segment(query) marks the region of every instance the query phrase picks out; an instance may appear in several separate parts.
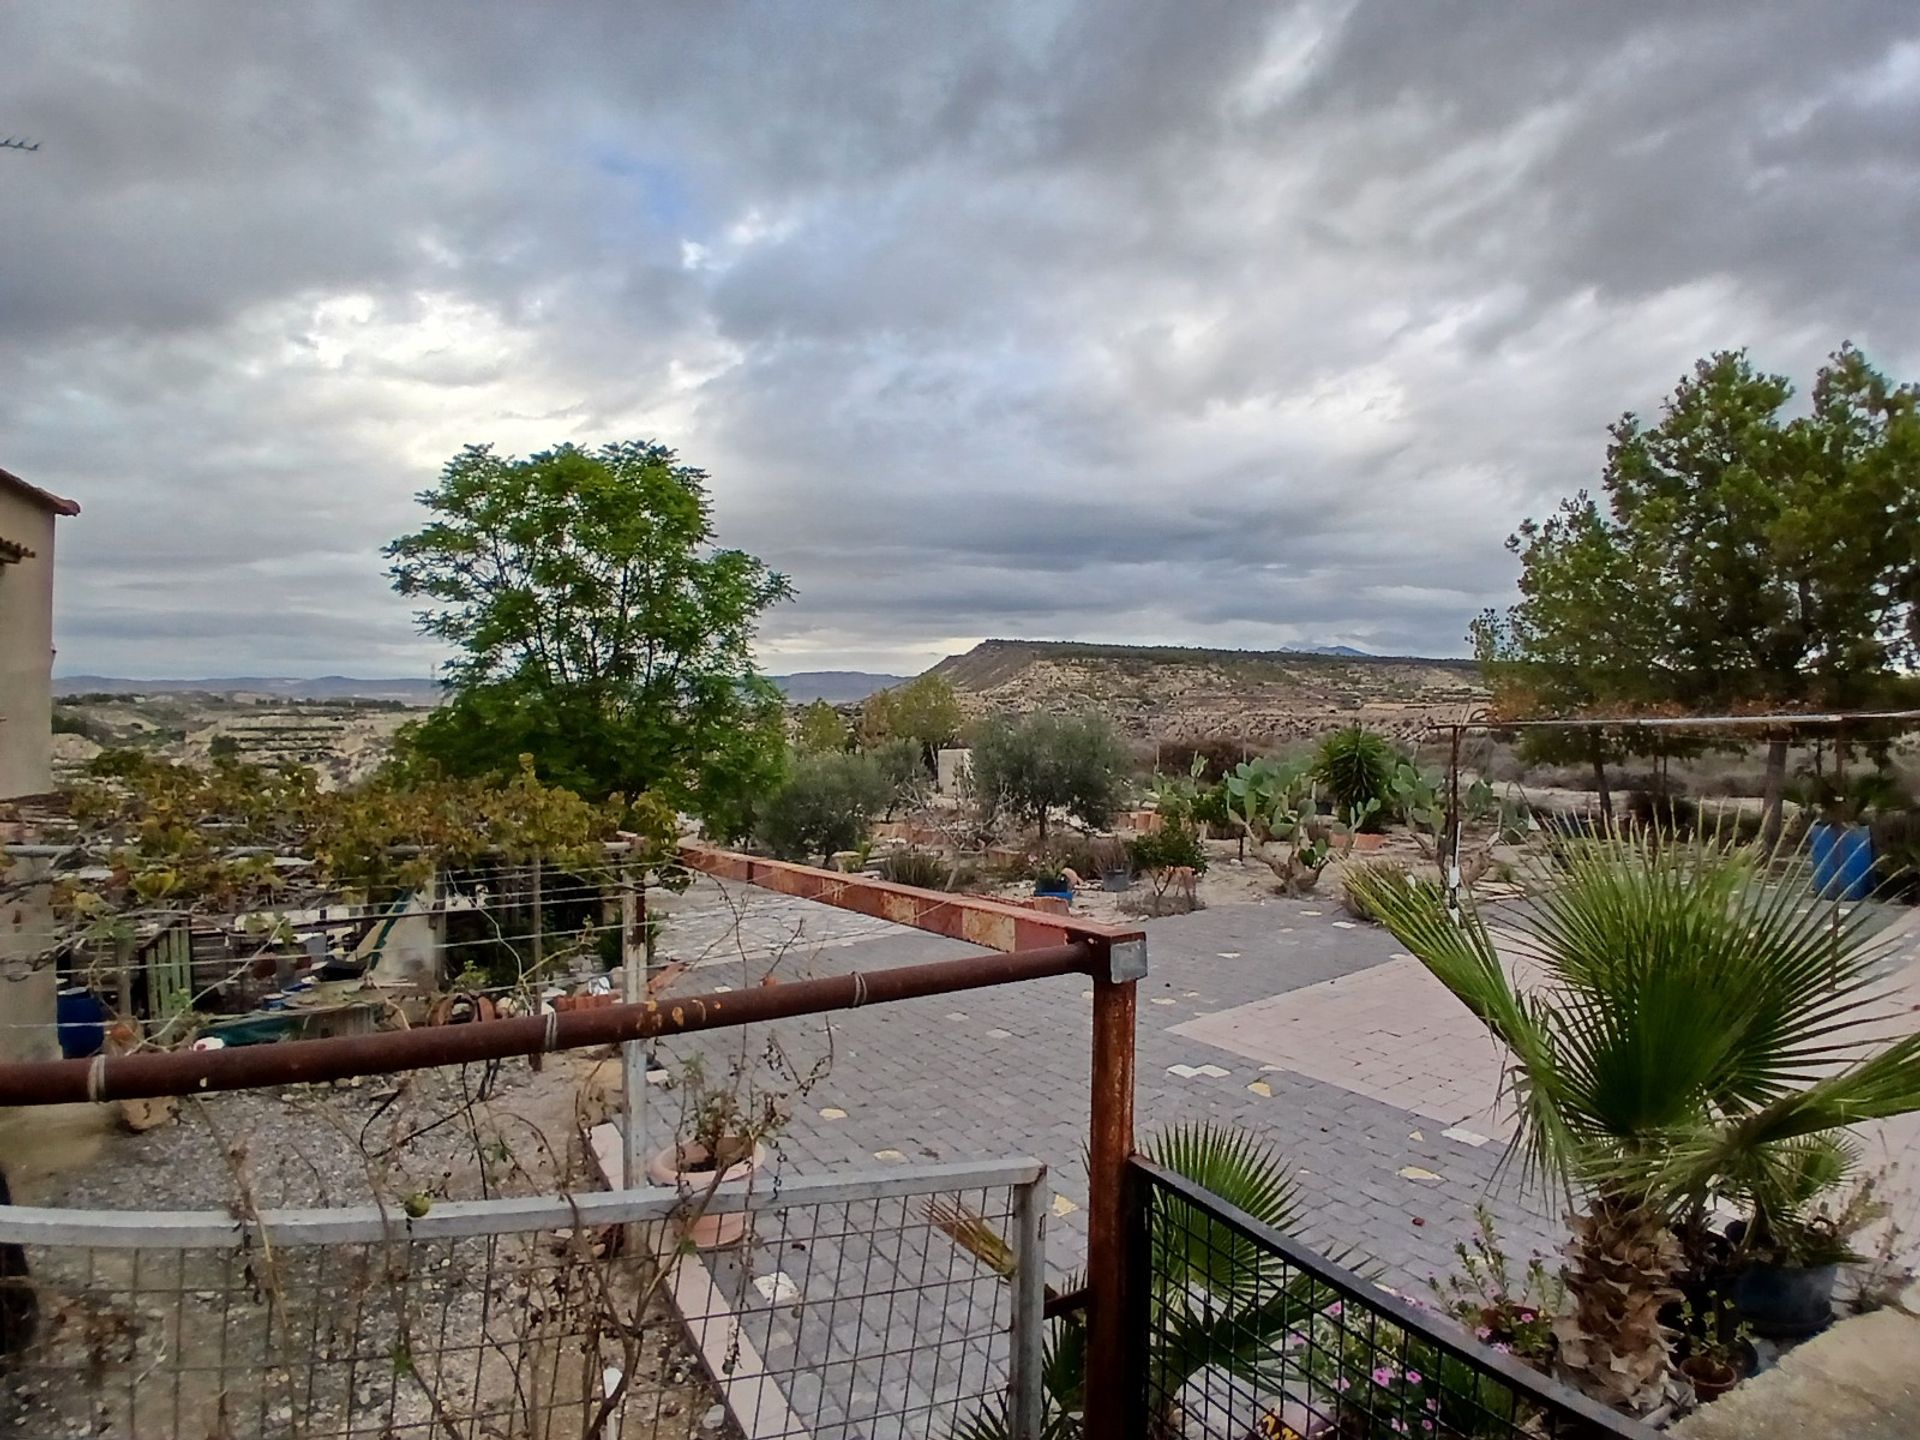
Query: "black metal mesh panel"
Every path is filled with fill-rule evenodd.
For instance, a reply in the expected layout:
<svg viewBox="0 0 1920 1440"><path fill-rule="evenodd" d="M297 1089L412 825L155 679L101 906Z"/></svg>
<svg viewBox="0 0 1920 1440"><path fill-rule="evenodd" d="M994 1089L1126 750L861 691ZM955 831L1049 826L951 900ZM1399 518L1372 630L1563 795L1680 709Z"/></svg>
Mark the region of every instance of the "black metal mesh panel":
<svg viewBox="0 0 1920 1440"><path fill-rule="evenodd" d="M1449 1319L1405 1301L1257 1222L1178 1176L1136 1160L1137 1216L1146 1229L1134 1252L1148 1257L1148 1284L1136 1299L1146 1331L1142 1431L1154 1440L1177 1436L1200 1440L1293 1440L1297 1437L1432 1437L1436 1440L1531 1440L1535 1437L1649 1436L1651 1432L1475 1341Z"/></svg>

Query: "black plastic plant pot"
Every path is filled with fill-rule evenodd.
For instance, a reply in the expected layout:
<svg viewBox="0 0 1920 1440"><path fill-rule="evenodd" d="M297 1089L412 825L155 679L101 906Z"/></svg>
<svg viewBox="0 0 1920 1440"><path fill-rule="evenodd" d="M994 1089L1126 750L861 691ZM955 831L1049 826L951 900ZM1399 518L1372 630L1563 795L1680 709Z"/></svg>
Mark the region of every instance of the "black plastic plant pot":
<svg viewBox="0 0 1920 1440"><path fill-rule="evenodd" d="M1759 1261L1741 1272L1734 1282L1732 1297L1738 1315L1759 1335L1776 1339L1808 1338L1830 1326L1833 1316L1833 1293L1838 1267L1832 1264L1810 1267L1792 1267Z"/></svg>

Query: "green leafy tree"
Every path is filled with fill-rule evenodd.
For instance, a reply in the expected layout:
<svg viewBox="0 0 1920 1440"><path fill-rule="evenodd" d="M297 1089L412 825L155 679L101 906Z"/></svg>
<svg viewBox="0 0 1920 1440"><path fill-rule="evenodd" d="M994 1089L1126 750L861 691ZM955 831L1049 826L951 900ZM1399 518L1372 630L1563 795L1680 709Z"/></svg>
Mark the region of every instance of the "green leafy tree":
<svg viewBox="0 0 1920 1440"><path fill-rule="evenodd" d="M870 695L862 705L860 735L862 746L870 749L889 739L910 739L920 746L925 767L932 773L936 750L955 743L965 718L951 683L939 675L928 672L898 687Z"/></svg>
<svg viewBox="0 0 1920 1440"><path fill-rule="evenodd" d="M1712 355L1681 381L1652 425L1629 413L1614 425L1605 474L1606 508L1579 496L1543 525L1525 524L1510 543L1522 558L1522 602L1505 616L1483 615L1472 636L1505 709L1517 712L1674 708L1696 711L1871 703L1915 656L1920 629L1920 419L1914 387L1890 383L1852 346L1844 346L1817 374L1807 414L1787 418L1793 387L1785 377L1758 372L1742 351ZM1766 793L1770 835L1778 833L1788 737L1770 736Z"/></svg>
<svg viewBox="0 0 1920 1440"><path fill-rule="evenodd" d="M866 752L886 781L888 796L885 815L890 820L899 808L915 806L924 798L929 787L929 776L924 764L920 745L912 739L902 738L884 742Z"/></svg>
<svg viewBox="0 0 1920 1440"><path fill-rule="evenodd" d="M1786 377L1757 372L1743 353L1720 353L1700 363L1670 397L1657 424L1644 427L1631 414L1615 425L1606 481L1615 516L1636 536L1669 620L1669 668L1688 707L1850 706L1869 701L1884 687L1893 666L1914 659L1917 623L1913 602L1920 587L1920 423L1913 386L1894 386L1852 346L1843 346L1816 375L1809 413L1788 421L1782 413L1794 391ZM1770 738L1766 790L1770 834L1777 836L1788 749L1783 733Z"/></svg>
<svg viewBox="0 0 1920 1440"><path fill-rule="evenodd" d="M1657 591L1647 583L1648 561L1636 550L1636 536L1614 523L1585 492L1567 501L1542 524L1528 519L1506 543L1522 559L1521 602L1503 614L1489 610L1475 621L1468 634L1493 694L1495 713L1507 719L1622 713L1641 707L1662 692L1664 620ZM1523 745L1527 757L1542 763L1589 763L1603 814L1613 814L1607 765L1624 757L1621 742L1600 729L1527 732Z"/></svg>
<svg viewBox="0 0 1920 1440"><path fill-rule="evenodd" d="M833 707L824 700L817 699L802 710L796 726L795 747L802 753L832 753L846 750L851 738L848 726Z"/></svg>
<svg viewBox="0 0 1920 1440"><path fill-rule="evenodd" d="M766 804L756 827L760 838L782 859L824 859L839 851L853 849L867 837L873 819L888 803L889 789L886 778L869 756L841 752L799 756L788 778Z"/></svg>
<svg viewBox="0 0 1920 1440"><path fill-rule="evenodd" d="M527 753L541 778L591 796L652 791L727 828L739 824L751 794L777 772L785 717L779 692L754 667L749 644L761 613L793 592L786 579L743 551L715 548L705 475L659 444L630 440L590 451L567 445L520 460L471 445L447 463L436 486L418 497L435 519L386 548L396 590L424 602L419 625L460 652L448 669L449 699L407 735L408 748L453 775L512 776Z"/></svg>
<svg viewBox="0 0 1920 1440"><path fill-rule="evenodd" d="M1114 728L1101 717L1034 714L1014 720L996 716L981 727L972 749L971 774L975 794L989 820L1003 812L1035 827L1044 840L1050 813L1058 808L1090 828L1104 826L1121 802L1127 756Z"/></svg>

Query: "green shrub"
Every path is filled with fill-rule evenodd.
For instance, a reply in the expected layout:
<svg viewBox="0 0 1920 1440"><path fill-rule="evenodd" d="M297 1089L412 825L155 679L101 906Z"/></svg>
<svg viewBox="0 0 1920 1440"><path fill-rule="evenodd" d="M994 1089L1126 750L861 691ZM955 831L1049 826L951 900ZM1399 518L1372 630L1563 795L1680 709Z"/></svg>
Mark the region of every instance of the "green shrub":
<svg viewBox="0 0 1920 1440"><path fill-rule="evenodd" d="M1224 779L1199 792L1190 804L1190 816L1195 821L1224 830L1231 825L1228 791Z"/></svg>
<svg viewBox="0 0 1920 1440"><path fill-rule="evenodd" d="M1400 756L1388 738L1357 725L1328 734L1316 751L1313 764L1313 779L1322 787L1337 813L1350 813L1364 808L1370 801L1378 803L1379 811L1365 825L1377 828L1378 813L1386 810L1392 797L1392 781Z"/></svg>
<svg viewBox="0 0 1920 1440"><path fill-rule="evenodd" d="M881 877L889 882L924 889L945 890L953 867L947 859L934 851L911 848L893 850L881 859L880 868Z"/></svg>
<svg viewBox="0 0 1920 1440"><path fill-rule="evenodd" d="M1182 824L1163 824L1158 830L1135 837L1128 844L1128 852L1136 870L1149 873L1183 867L1191 868L1197 874L1205 873L1208 867L1208 858L1196 831L1190 826Z"/></svg>
<svg viewBox="0 0 1920 1440"><path fill-rule="evenodd" d="M766 804L757 826L758 837L782 859L829 858L833 853L854 848L867 836L873 817L888 803L889 789L885 776L868 756L833 752L798 757L787 780Z"/></svg>

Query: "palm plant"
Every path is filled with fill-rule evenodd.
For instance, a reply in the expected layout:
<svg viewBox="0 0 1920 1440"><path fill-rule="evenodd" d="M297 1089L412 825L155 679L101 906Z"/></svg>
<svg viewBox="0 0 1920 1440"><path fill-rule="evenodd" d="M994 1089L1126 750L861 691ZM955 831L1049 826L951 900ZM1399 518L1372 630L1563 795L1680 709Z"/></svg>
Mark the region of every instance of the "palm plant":
<svg viewBox="0 0 1920 1440"><path fill-rule="evenodd" d="M1311 1277L1175 1196L1162 1195L1152 1220L1146 1393L1154 1406L1147 1433L1158 1440L1181 1434L1179 1396L1190 1381L1209 1368L1231 1374L1257 1393L1278 1393L1294 1369L1281 1346L1288 1334L1327 1304L1330 1295ZM1284 1231L1295 1226L1299 1197L1286 1165L1272 1148L1236 1130L1210 1123L1174 1126L1145 1142L1143 1154L1267 1224ZM1077 1440L1086 1384L1085 1311L1073 1309L1053 1320L1043 1347L1044 1440ZM1009 1245L980 1218L951 1204L930 1204L930 1217L956 1242L1011 1280L1015 1258ZM1003 1399L964 1416L953 1432L957 1440L1003 1440L1011 1431Z"/></svg>
<svg viewBox="0 0 1920 1440"><path fill-rule="evenodd" d="M1562 1371L1598 1398L1638 1410L1656 1404L1665 1387L1670 1356L1657 1311L1670 1298L1682 1255L1671 1222L1715 1193L1748 1194L1810 1143L1852 1123L1920 1109L1920 1035L1875 1047L1863 1030L1883 1017L1874 993L1880 948L1869 912L1811 903L1805 856L1733 847L1712 833L1687 841L1636 832L1569 846L1564 883L1512 918L1517 956L1541 967L1542 982L1522 993L1504 969L1487 926L1469 901L1456 923L1437 885L1356 881L1388 930L1482 1021L1510 1056L1506 1085L1520 1120L1517 1156L1534 1178L1564 1190L1574 1207L1566 1273L1572 1309L1555 1324Z"/></svg>

